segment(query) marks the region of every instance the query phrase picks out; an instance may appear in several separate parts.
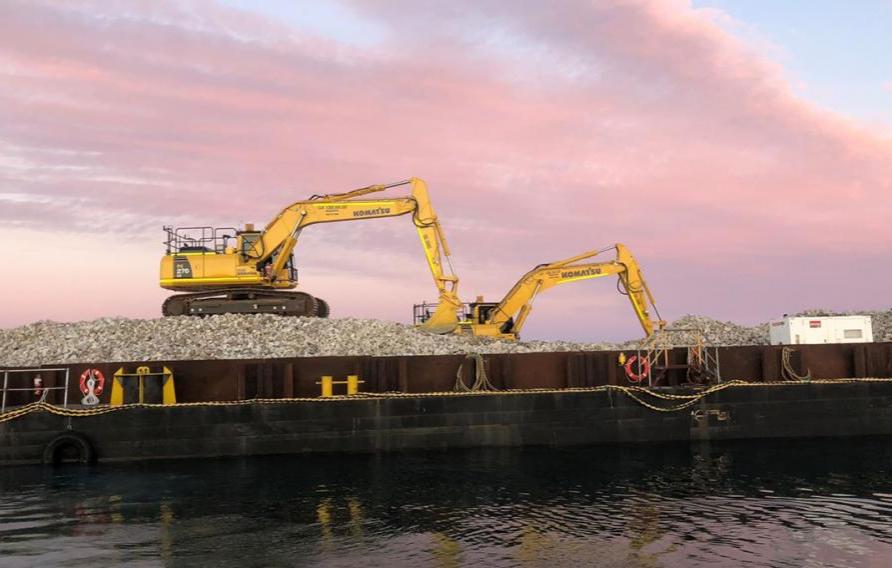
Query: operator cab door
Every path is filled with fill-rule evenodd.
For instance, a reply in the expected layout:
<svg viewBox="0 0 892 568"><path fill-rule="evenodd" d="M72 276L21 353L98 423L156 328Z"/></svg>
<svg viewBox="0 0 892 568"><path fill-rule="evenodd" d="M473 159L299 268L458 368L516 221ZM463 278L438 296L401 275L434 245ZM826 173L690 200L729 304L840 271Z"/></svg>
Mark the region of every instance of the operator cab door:
<svg viewBox="0 0 892 568"><path fill-rule="evenodd" d="M258 258L262 255L260 238L261 236L259 232L240 232L238 235L238 239L237 243L239 252L245 262L249 260Z"/></svg>
<svg viewBox="0 0 892 568"><path fill-rule="evenodd" d="M263 253L262 248L263 244L261 238L261 233L253 231L240 231L237 235L235 260L236 258L236 271L240 276L255 275L258 270L256 263Z"/></svg>

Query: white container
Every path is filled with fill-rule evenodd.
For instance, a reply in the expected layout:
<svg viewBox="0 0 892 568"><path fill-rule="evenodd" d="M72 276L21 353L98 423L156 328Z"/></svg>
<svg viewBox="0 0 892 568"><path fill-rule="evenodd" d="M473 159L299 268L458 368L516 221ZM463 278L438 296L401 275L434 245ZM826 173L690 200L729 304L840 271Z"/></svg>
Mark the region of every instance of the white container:
<svg viewBox="0 0 892 568"><path fill-rule="evenodd" d="M795 317L785 316L782 320L771 321L769 331L770 344L779 345L841 343L864 343L873 341L871 316L837 316Z"/></svg>

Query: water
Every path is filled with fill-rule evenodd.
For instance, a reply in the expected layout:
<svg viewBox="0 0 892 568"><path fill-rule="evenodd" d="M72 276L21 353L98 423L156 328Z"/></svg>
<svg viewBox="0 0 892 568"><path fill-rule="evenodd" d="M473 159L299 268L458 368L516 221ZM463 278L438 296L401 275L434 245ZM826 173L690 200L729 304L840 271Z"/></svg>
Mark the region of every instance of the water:
<svg viewBox="0 0 892 568"><path fill-rule="evenodd" d="M655 446L633 449L612 448L492 450L373 456L276 457L230 460L172 461L125 465L7 468L0 471L0 566L47 565L86 566L125 564L129 566L531 566L892 566L892 441L859 441L746 443L719 447Z"/></svg>

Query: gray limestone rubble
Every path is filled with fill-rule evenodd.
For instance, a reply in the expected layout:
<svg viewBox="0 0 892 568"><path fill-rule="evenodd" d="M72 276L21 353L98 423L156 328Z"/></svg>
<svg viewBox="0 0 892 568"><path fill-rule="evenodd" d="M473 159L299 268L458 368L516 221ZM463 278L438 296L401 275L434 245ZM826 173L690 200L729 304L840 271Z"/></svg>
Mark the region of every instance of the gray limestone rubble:
<svg viewBox="0 0 892 568"><path fill-rule="evenodd" d="M635 341L620 344L555 341L508 341L452 335L442 336L428 334L411 326L387 321L355 319L284 318L273 315L223 315L204 318L186 316L152 319L103 318L91 321L71 323L39 322L11 329L0 329L0 367L30 366L82 362L115 362L161 360L274 358L279 357L371 355L377 356L512 353L599 350L636 347ZM687 315L673 322L671 328L701 329L710 343L718 345L759 345L768 343L768 323L749 327L700 316ZM874 341L892 341L892 310L879 312L858 312L873 316ZM833 315L828 312L812 310L802 315ZM681 343L686 339L683 332L674 342Z"/></svg>

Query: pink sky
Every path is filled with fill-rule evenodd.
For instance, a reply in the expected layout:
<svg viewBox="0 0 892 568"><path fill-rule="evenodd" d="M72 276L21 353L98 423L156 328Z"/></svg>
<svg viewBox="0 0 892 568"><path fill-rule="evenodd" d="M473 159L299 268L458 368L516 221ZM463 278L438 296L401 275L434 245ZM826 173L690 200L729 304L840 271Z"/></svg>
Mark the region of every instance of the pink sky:
<svg viewBox="0 0 892 568"><path fill-rule="evenodd" d="M622 241L638 255L665 318L692 312L751 323L809 307L866 309L889 308L892 132L847 118L797 98L783 69L762 46L751 46L725 32L720 11L691 8L684 0L357 2L350 7L384 32L370 45L346 44L212 2L44 2L5 1L0 28L0 232L8 252L1 285L0 328L42 319L71 320L109 315L155 316L164 294L156 285L162 225L265 223L286 203L312 195L416 176L426 179L454 253L465 300L481 293L497 300L530 266ZM304 289L329 300L336 316L376 317L408 322L413 302L436 297L413 228L406 218L314 228L307 230L297 253ZM526 338L616 339L638 335L634 316L611 282L591 281L551 290L538 301L526 329Z"/></svg>

